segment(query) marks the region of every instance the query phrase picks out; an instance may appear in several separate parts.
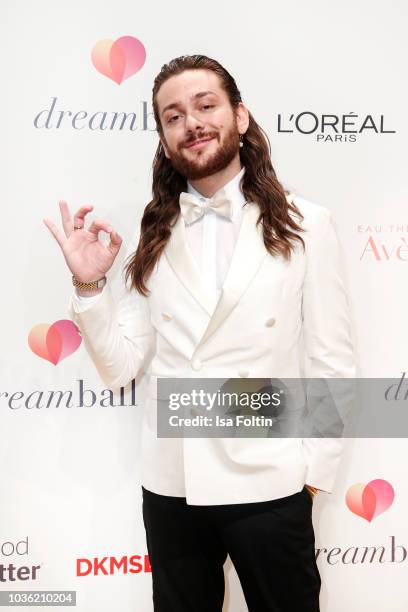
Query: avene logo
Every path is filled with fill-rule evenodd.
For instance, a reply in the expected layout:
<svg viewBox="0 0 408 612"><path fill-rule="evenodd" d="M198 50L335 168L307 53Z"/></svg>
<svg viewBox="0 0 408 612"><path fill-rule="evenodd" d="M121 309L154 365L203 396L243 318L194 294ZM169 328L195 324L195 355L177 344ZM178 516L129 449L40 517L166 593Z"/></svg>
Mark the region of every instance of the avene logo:
<svg viewBox="0 0 408 612"><path fill-rule="evenodd" d="M370 522L389 509L393 502L395 495L394 490L391 484L385 480L381 479L375 479L366 484L358 483L351 486L346 493L346 503L351 512L364 519Z"/></svg>
<svg viewBox="0 0 408 612"><path fill-rule="evenodd" d="M385 244L374 237L370 235L365 245L360 259L370 259L374 261L388 261L393 260L408 261L408 239L402 236L400 238L389 244Z"/></svg>
<svg viewBox="0 0 408 612"><path fill-rule="evenodd" d="M79 347L82 341L79 328L70 320L57 320L52 324L42 323L35 326L30 331L28 337L28 344L33 353L39 357L48 361L55 365L76 351Z"/></svg>
<svg viewBox="0 0 408 612"><path fill-rule="evenodd" d="M146 51L144 46L140 40L131 36L122 36L115 41L108 39L104 39L97 42L93 48L91 55L91 59L94 66L98 72L112 80L119 85L139 71L144 65L146 58Z"/></svg>
<svg viewBox="0 0 408 612"><path fill-rule="evenodd" d="M357 233L365 235L364 242L361 252L360 260L375 261L380 262L397 261L408 262L408 224L385 224L363 225L361 224L357 226Z"/></svg>

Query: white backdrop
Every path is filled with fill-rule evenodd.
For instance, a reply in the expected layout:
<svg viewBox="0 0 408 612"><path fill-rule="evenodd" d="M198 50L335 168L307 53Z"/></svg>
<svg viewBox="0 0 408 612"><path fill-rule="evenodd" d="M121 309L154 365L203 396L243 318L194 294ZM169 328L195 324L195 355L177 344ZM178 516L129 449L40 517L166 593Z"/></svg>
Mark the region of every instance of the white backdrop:
<svg viewBox="0 0 408 612"><path fill-rule="evenodd" d="M66 319L72 280L58 248L41 219L46 216L59 222L58 200L66 199L73 210L92 202L96 216L109 219L128 243L145 205L150 200L151 166L158 139L151 113L151 89L161 65L182 54L203 53L219 60L236 79L244 101L271 139L273 163L279 178L296 192L333 210L343 248L349 285L355 338L361 377L398 377L406 370L408 237L406 167L407 103L406 66L407 5L403 0L346 2L218 2L136 3L126 0L102 4L95 0L65 4L45 0L3 3L2 36L2 131L0 195L3 209L1 247L3 299L2 303L0 372L1 460L0 551L0 590L76 590L80 612L151 610L151 582L141 510L139 426L143 407L144 381L136 387L136 407L128 392L124 406L80 405L79 382L99 395L104 389L83 345L55 365L32 351L27 340L34 327L41 346L39 325ZM313 506L319 566L323 581L321 600L323 612L403 612L408 604L406 568L408 491L405 472L406 440L351 440L340 471L335 494L318 494ZM147 51L143 67L120 85L98 72L91 60L91 51L100 40L136 37ZM380 479L389 482L396 496L387 510L369 522L346 505L346 492L355 484ZM132 132L129 117L123 129L92 129L83 113L72 119L80 110L88 113L136 113ZM247 610L235 572L229 560L225 568L227 587L225 612L242 612ZM58 407L55 396L47 408L47 398L52 391L72 391L71 407L66 407L66 394ZM12 581L10 566L31 568ZM53 115L46 128L44 111L55 100ZM109 279L117 287L120 259ZM84 572L107 556L102 570ZM109 575L110 557L120 565ZM337 131L321 122L337 121Z"/></svg>

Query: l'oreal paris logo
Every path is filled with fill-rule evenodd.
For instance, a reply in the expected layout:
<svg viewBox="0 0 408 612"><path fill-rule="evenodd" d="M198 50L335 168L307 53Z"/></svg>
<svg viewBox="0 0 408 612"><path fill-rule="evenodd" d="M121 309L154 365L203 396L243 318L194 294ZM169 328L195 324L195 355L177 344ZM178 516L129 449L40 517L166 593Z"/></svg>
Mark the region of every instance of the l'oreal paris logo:
<svg viewBox="0 0 408 612"><path fill-rule="evenodd" d="M359 135L373 134L378 135L396 133L396 130L386 129L384 115L375 116L370 114L362 115L352 112L340 115L334 114L323 114L319 115L311 111L303 111L297 114L293 114L288 115L279 113L277 117L277 129L278 133L313 135L317 142L356 142Z"/></svg>

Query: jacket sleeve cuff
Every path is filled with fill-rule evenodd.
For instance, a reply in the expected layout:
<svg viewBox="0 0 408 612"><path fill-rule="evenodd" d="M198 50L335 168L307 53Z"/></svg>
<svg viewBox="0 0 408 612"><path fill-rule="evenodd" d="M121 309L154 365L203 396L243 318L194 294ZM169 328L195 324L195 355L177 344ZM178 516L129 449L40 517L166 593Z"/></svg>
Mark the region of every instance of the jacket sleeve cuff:
<svg viewBox="0 0 408 612"><path fill-rule="evenodd" d="M344 439L338 438L305 438L302 440L307 468L305 479L305 483L322 491L329 493L333 492L344 445Z"/></svg>

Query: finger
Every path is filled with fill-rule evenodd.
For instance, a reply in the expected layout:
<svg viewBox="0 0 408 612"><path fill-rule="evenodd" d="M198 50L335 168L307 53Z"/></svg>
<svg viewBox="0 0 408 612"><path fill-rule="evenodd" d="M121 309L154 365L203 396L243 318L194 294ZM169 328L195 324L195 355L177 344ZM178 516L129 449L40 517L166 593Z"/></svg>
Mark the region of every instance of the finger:
<svg viewBox="0 0 408 612"><path fill-rule="evenodd" d="M66 236L67 238L70 234L72 230L72 221L70 211L67 202L63 200L60 200L59 203L61 217L63 228Z"/></svg>
<svg viewBox="0 0 408 612"><path fill-rule="evenodd" d="M122 239L120 235L114 230L110 233L110 241L108 245L108 248L113 255L116 256L119 251L120 247L122 243Z"/></svg>
<svg viewBox="0 0 408 612"><path fill-rule="evenodd" d="M84 228L85 224L85 218L88 213L93 210L93 206L91 205L85 205L87 206L83 206L75 213L74 217L73 226L72 230L75 227L79 227Z"/></svg>
<svg viewBox="0 0 408 612"><path fill-rule="evenodd" d="M60 246L62 248L65 241L65 238L63 234L59 228L50 220L46 218L43 221L50 231Z"/></svg>
<svg viewBox="0 0 408 612"><path fill-rule="evenodd" d="M88 229L88 231L96 235L94 236L97 236L100 231L104 231L108 233L111 233L113 229L109 223L102 220L97 219L92 221L92 223Z"/></svg>

